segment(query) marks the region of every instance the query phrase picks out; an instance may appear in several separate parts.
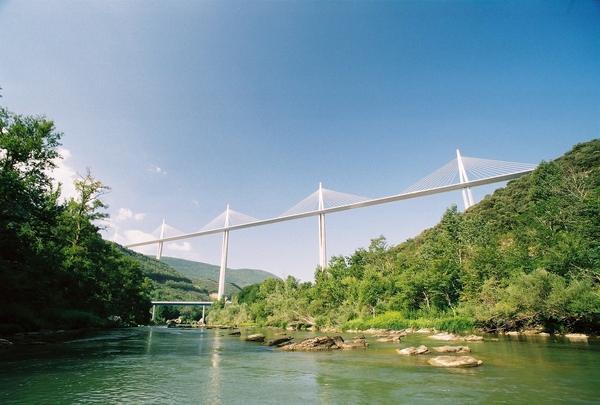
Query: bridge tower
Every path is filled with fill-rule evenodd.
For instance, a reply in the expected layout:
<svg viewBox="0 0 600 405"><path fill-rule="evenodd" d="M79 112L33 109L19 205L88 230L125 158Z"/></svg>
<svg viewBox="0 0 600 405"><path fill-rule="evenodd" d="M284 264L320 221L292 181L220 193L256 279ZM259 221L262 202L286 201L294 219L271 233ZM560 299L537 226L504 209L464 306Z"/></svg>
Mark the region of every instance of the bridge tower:
<svg viewBox="0 0 600 405"><path fill-rule="evenodd" d="M319 264L321 269L324 269L327 265L326 244L325 221L325 214L321 212L319 216L318 227L319 225ZM324 209L324 203L322 183L320 181L319 185L318 196L318 208L320 212Z"/></svg>
<svg viewBox="0 0 600 405"><path fill-rule="evenodd" d="M456 150L458 168L460 183L465 183L469 181L459 149ZM465 211L473 205L474 205L474 199L470 188L466 187L462 189L462 193Z"/></svg>
<svg viewBox="0 0 600 405"><path fill-rule="evenodd" d="M224 295L225 283L225 274L227 265L228 247L229 235L230 215L230 211L229 204L227 204L225 215L225 219L222 246L222 253L221 258L219 278L218 293L218 299L222 299Z"/></svg>
<svg viewBox="0 0 600 405"><path fill-rule="evenodd" d="M162 239L164 238L165 226L165 220L163 217L163 219L160 232L160 236L158 244L157 252L156 256L156 260L160 260L162 255L163 249L163 243Z"/></svg>

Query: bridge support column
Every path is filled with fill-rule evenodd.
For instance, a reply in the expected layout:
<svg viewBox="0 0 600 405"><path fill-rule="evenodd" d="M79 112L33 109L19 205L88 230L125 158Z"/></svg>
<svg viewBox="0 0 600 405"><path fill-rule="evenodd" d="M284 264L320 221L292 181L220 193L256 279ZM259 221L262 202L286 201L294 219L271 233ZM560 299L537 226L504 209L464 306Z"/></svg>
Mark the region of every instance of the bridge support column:
<svg viewBox="0 0 600 405"><path fill-rule="evenodd" d="M160 240L158 244L157 252L156 256L156 260L160 260L162 255L163 248L163 244L162 239L164 238L165 224L165 220L164 218L161 227L160 236Z"/></svg>
<svg viewBox="0 0 600 405"><path fill-rule="evenodd" d="M319 216L319 221L318 225L319 227L319 265L322 270L327 267L326 243L325 220L325 214L321 213ZM319 210L324 210L324 204L322 183L319 183L319 195L318 193L319 201Z"/></svg>
<svg viewBox="0 0 600 405"><path fill-rule="evenodd" d="M225 293L225 274L227 266L228 247L229 237L229 230L227 229L223 232L222 251L219 277L218 294L218 300L222 299ZM229 205L227 205L226 211L225 224L226 229L229 225Z"/></svg>
<svg viewBox="0 0 600 405"><path fill-rule="evenodd" d="M456 150L457 158L458 168L460 183L465 183L469 181L462 159L459 149ZM464 207L465 211L473 205L474 205L474 199L471 191L469 187L462 188L462 192Z"/></svg>
<svg viewBox="0 0 600 405"><path fill-rule="evenodd" d="M152 305L152 315L151 320L154 321L155 321L156 317L156 305Z"/></svg>
<svg viewBox="0 0 600 405"><path fill-rule="evenodd" d="M205 315L205 308L206 308L203 304L202 309L202 323L205 324L206 324Z"/></svg>

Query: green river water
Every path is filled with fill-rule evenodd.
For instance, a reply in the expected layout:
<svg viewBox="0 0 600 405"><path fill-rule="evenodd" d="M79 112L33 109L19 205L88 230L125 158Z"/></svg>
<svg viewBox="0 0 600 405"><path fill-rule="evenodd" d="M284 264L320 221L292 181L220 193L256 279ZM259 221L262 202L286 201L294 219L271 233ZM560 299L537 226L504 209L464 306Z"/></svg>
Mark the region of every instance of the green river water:
<svg viewBox="0 0 600 405"><path fill-rule="evenodd" d="M600 341L591 339L587 342L571 343L559 337L525 339L505 337L481 343L469 343L473 356L485 362L481 367L470 369L439 369L428 365L426 361L431 355L404 357L395 353L395 348L423 344L433 346L447 344L416 335L407 336L401 343L378 343L369 337L370 347L366 350L307 353L284 352L227 335L227 330L171 329L159 327L141 327L100 332L65 343L13 347L0 350L0 404L127 403L183 404L192 403L225 404L254 404L322 403L326 404L383 403L600 403ZM272 335L280 331L262 330L265 334Z"/></svg>

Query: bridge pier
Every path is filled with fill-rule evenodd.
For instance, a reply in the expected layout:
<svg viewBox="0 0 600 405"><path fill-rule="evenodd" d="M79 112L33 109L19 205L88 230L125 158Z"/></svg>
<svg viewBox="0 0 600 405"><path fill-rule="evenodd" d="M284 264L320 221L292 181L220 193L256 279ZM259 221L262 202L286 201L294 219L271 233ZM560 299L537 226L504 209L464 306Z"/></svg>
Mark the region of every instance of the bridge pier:
<svg viewBox="0 0 600 405"><path fill-rule="evenodd" d="M227 264L228 249L229 235L229 230L227 229L223 232L222 251L219 276L218 295L218 300L222 299L225 293L225 275ZM228 203L226 208L225 225L226 229L229 225L229 205Z"/></svg>
<svg viewBox="0 0 600 405"><path fill-rule="evenodd" d="M156 305L153 304L152 307L152 315L151 320L154 321L155 321L156 317Z"/></svg>
<svg viewBox="0 0 600 405"><path fill-rule="evenodd" d="M462 159L461 155L458 149L456 151L460 183L468 183L469 181ZM466 187L462 189L462 193L464 206L465 211L473 205L474 205L474 199L470 187Z"/></svg>
<svg viewBox="0 0 600 405"><path fill-rule="evenodd" d="M319 230L319 265L321 269L327 268L326 242L325 221L325 214L320 213L318 222ZM324 210L324 203L322 183L319 183L319 190L318 194L319 200L319 210Z"/></svg>
<svg viewBox="0 0 600 405"><path fill-rule="evenodd" d="M158 244L157 252L156 256L156 260L160 260L162 255L163 247L163 243L162 239L164 238L165 224L165 219L163 219L161 227L160 236Z"/></svg>

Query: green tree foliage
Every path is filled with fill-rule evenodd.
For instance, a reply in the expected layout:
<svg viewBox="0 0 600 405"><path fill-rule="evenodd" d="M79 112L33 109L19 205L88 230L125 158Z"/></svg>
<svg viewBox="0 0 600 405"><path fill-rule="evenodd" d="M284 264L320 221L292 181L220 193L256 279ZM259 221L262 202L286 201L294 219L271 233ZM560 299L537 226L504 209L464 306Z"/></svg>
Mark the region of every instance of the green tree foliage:
<svg viewBox="0 0 600 405"><path fill-rule="evenodd" d="M373 240L368 249L360 249L348 257L333 257L326 269L317 269L314 284L269 281L244 289L240 295L240 305L246 305L254 322L281 325L305 321L319 326L376 327L428 326L456 330L476 325L491 331L541 326L549 330L557 329L599 331L600 327L600 139L577 145L560 159L543 163L532 173L511 182L464 213L459 213L455 206L449 208L436 226L401 244L389 248L382 237Z"/></svg>
<svg viewBox="0 0 600 405"><path fill-rule="evenodd" d="M3 301L0 305L0 324L3 331L33 330L43 328L67 328L106 324L107 317L118 317L128 323L145 322L149 315L149 287L136 262L124 256L114 245L103 240L99 233L98 221L106 217L103 211L105 207L99 198L109 189L88 173L76 182L77 197L63 202L60 198L60 187L53 187L51 173L59 157L57 149L61 135L56 131L52 122L40 117L25 117L12 114L0 107L0 295Z"/></svg>

